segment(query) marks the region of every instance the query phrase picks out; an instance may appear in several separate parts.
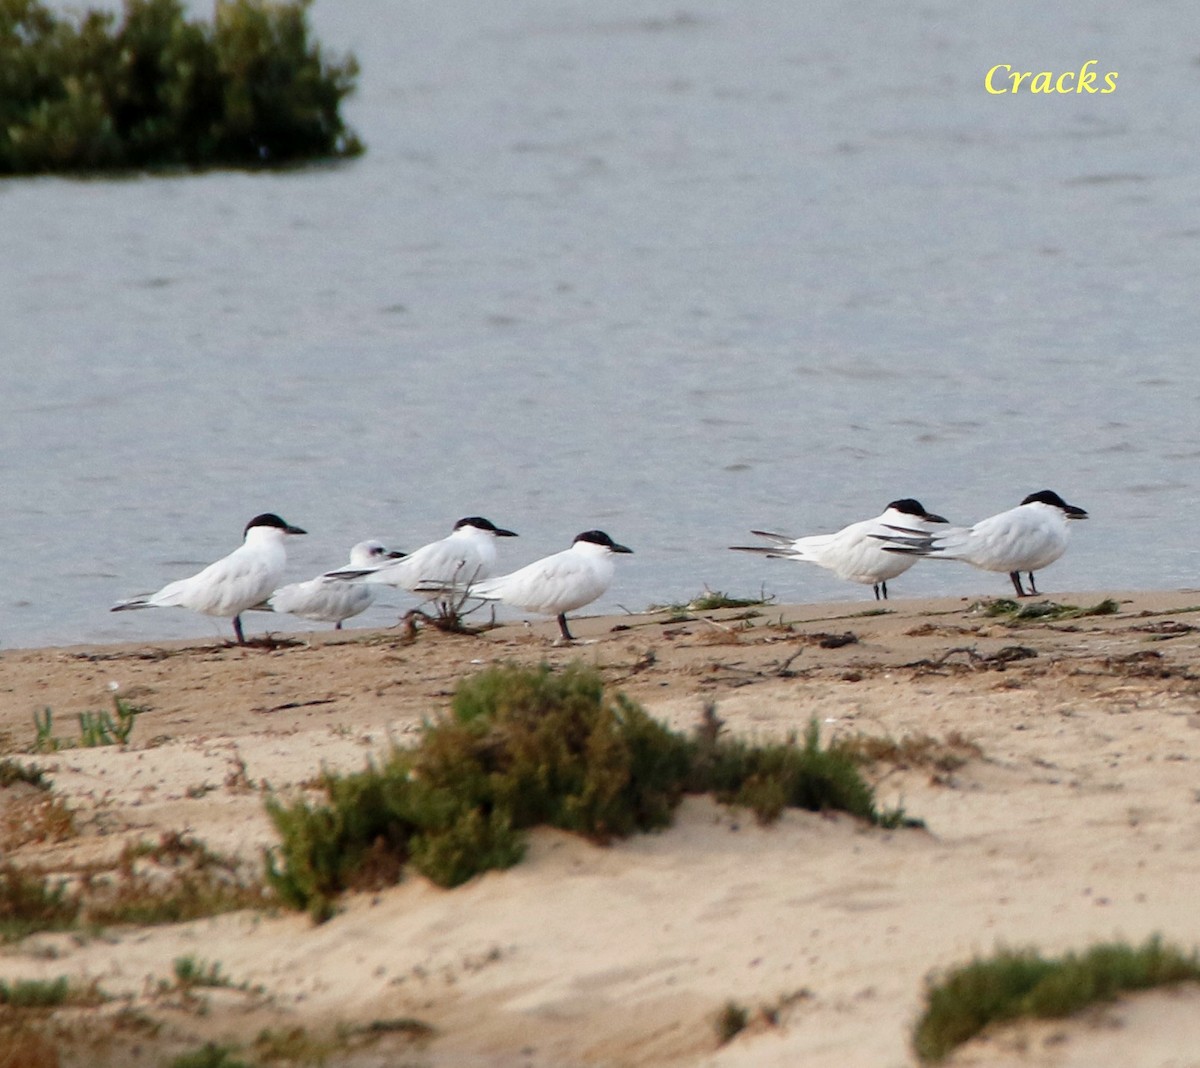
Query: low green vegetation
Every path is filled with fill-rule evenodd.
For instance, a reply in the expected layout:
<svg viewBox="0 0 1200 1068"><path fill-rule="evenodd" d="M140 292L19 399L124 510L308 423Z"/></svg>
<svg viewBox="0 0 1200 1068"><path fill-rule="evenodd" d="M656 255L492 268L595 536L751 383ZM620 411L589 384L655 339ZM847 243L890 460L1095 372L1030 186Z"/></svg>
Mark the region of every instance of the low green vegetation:
<svg viewBox="0 0 1200 1068"><path fill-rule="evenodd" d="M1001 618L1009 622L1047 622L1116 614L1121 608L1115 599L1108 598L1088 607L1060 604L1050 601L1020 602L1016 600L1002 598L973 605L968 611L991 617Z"/></svg>
<svg viewBox="0 0 1200 1068"><path fill-rule="evenodd" d="M0 868L0 943L16 941L35 931L71 929L77 925L82 905L77 893L70 893L66 880L51 881L40 875L25 872L9 861Z"/></svg>
<svg viewBox="0 0 1200 1068"><path fill-rule="evenodd" d="M716 611L726 609L747 609L764 607L772 604L775 597L762 591L758 596L739 597L705 588L702 592L686 602L675 602L649 605L645 611L653 613L668 613L672 621L682 621L690 618L692 613ZM758 613L748 613L737 618L745 619L751 618Z"/></svg>
<svg viewBox="0 0 1200 1068"><path fill-rule="evenodd" d="M127 745L138 715L147 710L113 694L113 710L87 711L78 714L80 734L78 742L57 737L54 732L53 712L49 707L34 713L35 737L32 750L37 753L55 752L63 748Z"/></svg>
<svg viewBox="0 0 1200 1068"><path fill-rule="evenodd" d="M926 1008L915 1029L912 1047L924 1063L936 1063L991 1024L1024 1017L1059 1018L1074 1014L1092 1004L1114 1000L1119 994L1187 981L1200 981L1200 957L1165 945L1156 936L1137 948L1123 943L1099 944L1085 951L1047 959L1033 950L1003 950L990 959L976 960L930 982L926 994Z"/></svg>
<svg viewBox="0 0 1200 1068"><path fill-rule="evenodd" d="M139 842L126 845L114 868L87 868L74 873L73 881L34 869L23 869L10 862L0 866L0 943L17 941L36 931L72 930L82 926L94 928L120 924L152 925L174 923L246 908L261 908L271 903L267 888L242 873L238 862L209 850L204 844L186 835L164 834L157 843Z"/></svg>
<svg viewBox="0 0 1200 1068"><path fill-rule="evenodd" d="M251 1068L248 1063L236 1057L232 1048L209 1043L195 1050L178 1055L168 1063L168 1068Z"/></svg>
<svg viewBox="0 0 1200 1068"><path fill-rule="evenodd" d="M408 865L442 886L456 886L484 870L509 867L524 856L526 829L543 824L575 832L599 843L667 826L684 793L712 793L727 803L748 806L766 823L789 807L843 810L875 824L894 826L903 822L903 813L877 811L871 789L849 756L820 747L815 722L802 740L758 746L721 737L720 722L711 710L692 737L668 730L622 694L607 694L598 672L575 663L564 669L504 667L487 670L460 683L449 715L427 724L414 749L394 749L385 762L350 775L323 775L324 802L267 800L267 809L282 841L266 858L268 881L286 904L327 919L341 891L370 889L397 882Z"/></svg>
<svg viewBox="0 0 1200 1068"><path fill-rule="evenodd" d="M316 158L352 156L363 146L339 117L340 102L353 91L358 67L353 57L331 62L309 36L306 0L217 0L212 24L187 19L184 0L125 0L121 18L104 9L65 14L37 0L0 0L0 175L160 167L273 166Z"/></svg>
<svg viewBox="0 0 1200 1068"><path fill-rule="evenodd" d="M232 987L232 981L222 973L219 961L210 963L191 954L174 959L173 968L177 985L181 988L190 989L198 987L213 988Z"/></svg>
<svg viewBox="0 0 1200 1068"><path fill-rule="evenodd" d="M49 791L50 787L41 769L31 765L23 765L11 758L0 759L0 789L19 783L23 783L44 791Z"/></svg>

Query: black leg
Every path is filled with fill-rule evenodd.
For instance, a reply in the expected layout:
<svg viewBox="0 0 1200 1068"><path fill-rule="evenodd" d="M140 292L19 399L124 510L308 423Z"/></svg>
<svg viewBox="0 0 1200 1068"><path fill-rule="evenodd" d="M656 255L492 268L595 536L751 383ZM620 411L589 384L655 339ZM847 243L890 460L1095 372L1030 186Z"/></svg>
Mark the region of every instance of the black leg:
<svg viewBox="0 0 1200 1068"><path fill-rule="evenodd" d="M557 619L563 639L568 642L573 642L574 640L568 629L565 613L560 613L557 617Z"/></svg>
<svg viewBox="0 0 1200 1068"><path fill-rule="evenodd" d="M1024 597L1026 594L1021 584L1020 573L1015 571L1008 574L1015 588L1017 597Z"/></svg>
<svg viewBox="0 0 1200 1068"><path fill-rule="evenodd" d="M245 644L245 640L239 615L233 618L233 624L238 643L243 645Z"/></svg>
<svg viewBox="0 0 1200 1068"><path fill-rule="evenodd" d="M1028 574L1030 591L1032 595L1038 595L1038 592L1034 583L1034 576L1033 572L1029 572Z"/></svg>
<svg viewBox="0 0 1200 1068"><path fill-rule="evenodd" d="M880 584L876 582L873 586L873 589L875 600L880 600Z"/></svg>
<svg viewBox="0 0 1200 1068"><path fill-rule="evenodd" d="M338 620L335 626L335 630L341 630L342 628L342 620Z"/></svg>
<svg viewBox="0 0 1200 1068"><path fill-rule="evenodd" d="M887 601L889 596L886 581L884 581L880 584L882 591L882 599Z"/></svg>

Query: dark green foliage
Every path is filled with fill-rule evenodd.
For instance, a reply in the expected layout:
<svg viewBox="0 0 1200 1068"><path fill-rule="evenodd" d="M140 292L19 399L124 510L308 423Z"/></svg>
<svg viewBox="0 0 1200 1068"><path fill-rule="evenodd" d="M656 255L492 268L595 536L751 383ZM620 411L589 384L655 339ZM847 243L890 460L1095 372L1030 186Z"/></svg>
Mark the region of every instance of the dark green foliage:
<svg viewBox="0 0 1200 1068"><path fill-rule="evenodd" d="M339 117L340 102L353 91L358 66L352 57L331 63L308 35L307 0L217 0L213 24L188 21L182 0L127 0L119 23L110 12L88 11L76 17L61 16L37 0L0 0L0 174L178 166L250 166L277 165L309 158L356 155L362 147Z"/></svg>
<svg viewBox="0 0 1200 1068"><path fill-rule="evenodd" d="M875 823L895 826L901 815L876 813L872 792L847 754L820 748L815 723L803 742L756 747L719 738L720 724L711 709L694 738L671 732L623 695L607 696L598 672L575 664L560 671L506 667L486 671L461 683L448 716L427 725L415 749L393 751L385 763L348 776L328 774L322 780L326 803L266 801L281 842L266 858L268 880L285 903L325 920L342 890L375 888L397 882L407 863L441 886L456 886L482 871L514 865L524 854L523 830L545 824L581 834L598 842L667 826L684 792L715 792L723 800L751 807L763 823L775 819L785 807L843 810Z"/></svg>
<svg viewBox="0 0 1200 1068"><path fill-rule="evenodd" d="M976 960L947 974L926 990L926 1009L914 1031L913 1048L923 1062L938 1062L990 1023L1023 1017L1058 1018L1070 1015L1092 1004L1111 1000L1122 992L1141 990L1200 978L1200 958L1165 945L1156 936L1137 948L1121 943L1099 944L1080 954L1072 953L1057 959L1043 959L1035 950L1011 951L1005 949L989 960Z"/></svg>
<svg viewBox="0 0 1200 1068"><path fill-rule="evenodd" d="M772 822L787 806L814 811L829 809L844 811L872 822L877 822L872 789L860 775L855 761L839 749L820 749L817 724L809 724L802 747L793 737L787 743L757 746L738 740L723 740L713 749L692 785L693 792L714 792L719 800L751 808L762 823Z"/></svg>

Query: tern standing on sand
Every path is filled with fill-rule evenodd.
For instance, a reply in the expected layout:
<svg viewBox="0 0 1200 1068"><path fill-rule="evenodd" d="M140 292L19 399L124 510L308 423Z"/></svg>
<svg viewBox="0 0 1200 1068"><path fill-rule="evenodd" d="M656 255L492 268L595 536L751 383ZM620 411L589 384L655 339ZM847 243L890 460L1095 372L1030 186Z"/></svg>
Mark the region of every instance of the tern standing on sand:
<svg viewBox="0 0 1200 1068"><path fill-rule="evenodd" d="M231 618L239 645L246 644L239 615L266 600L279 584L286 567L285 541L288 536L303 535L306 531L287 523L276 514L266 513L255 517L245 526L243 545L191 577L171 582L158 591L126 600L112 607L113 612L156 607L180 607L212 616Z"/></svg>
<svg viewBox="0 0 1200 1068"><path fill-rule="evenodd" d="M585 606L600 597L610 586L614 572L613 554L630 554L632 550L615 542L604 531L590 530L576 536L570 548L534 562L512 573L472 584L470 594L481 599L499 601L522 610L556 617L563 641L570 642L574 640L568 628L566 613Z"/></svg>
<svg viewBox="0 0 1200 1068"><path fill-rule="evenodd" d="M893 555L962 561L982 570L1008 573L1018 597L1037 595L1033 574L1061 557L1069 544L1072 521L1089 518L1085 509L1066 503L1055 491L1043 490L1027 496L1019 506L986 518L969 527L954 527L934 533L924 533L911 529L891 531L894 536L885 538L884 549ZM1021 572L1027 573L1029 590L1025 592L1021 579Z"/></svg>

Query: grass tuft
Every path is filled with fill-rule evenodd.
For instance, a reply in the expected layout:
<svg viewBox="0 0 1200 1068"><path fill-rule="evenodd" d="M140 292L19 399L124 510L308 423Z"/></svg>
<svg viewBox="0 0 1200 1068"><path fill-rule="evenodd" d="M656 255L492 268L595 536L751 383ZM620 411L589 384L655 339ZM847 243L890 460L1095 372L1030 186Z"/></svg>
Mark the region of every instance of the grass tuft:
<svg viewBox="0 0 1200 1068"><path fill-rule="evenodd" d="M349 775L323 775L324 802L267 800L267 810L280 836L280 844L266 855L267 880L284 902L321 920L331 916L338 893L394 884L407 864L441 886L455 886L486 870L510 867L524 856L526 830L542 824L578 833L598 843L667 826L683 793L714 793L722 800L752 808L762 823L776 819L785 807L843 810L882 826L900 826L904 814L877 812L872 791L848 755L820 748L815 722L803 741L757 747L720 737L720 723L711 707L694 737L671 732L622 694L608 695L597 671L573 663L564 669L499 667L462 681L448 715L426 725L414 750L394 750L383 764Z"/></svg>
<svg viewBox="0 0 1200 1068"><path fill-rule="evenodd" d="M913 1049L924 1063L936 1063L991 1024L1024 1017L1059 1018L1071 1015L1094 1003L1111 1001L1121 993L1200 979L1200 958L1164 944L1154 936L1138 948L1122 943L1099 944L1081 953L1070 953L1060 958L1045 959L1033 950L1002 950L990 959L973 961L928 984L925 1010L914 1030Z"/></svg>

